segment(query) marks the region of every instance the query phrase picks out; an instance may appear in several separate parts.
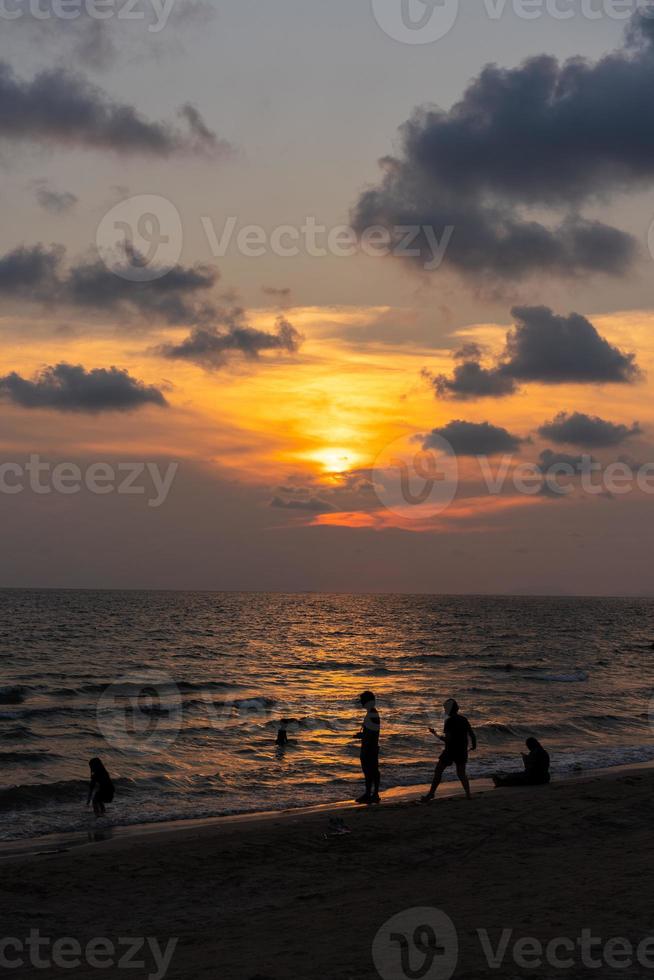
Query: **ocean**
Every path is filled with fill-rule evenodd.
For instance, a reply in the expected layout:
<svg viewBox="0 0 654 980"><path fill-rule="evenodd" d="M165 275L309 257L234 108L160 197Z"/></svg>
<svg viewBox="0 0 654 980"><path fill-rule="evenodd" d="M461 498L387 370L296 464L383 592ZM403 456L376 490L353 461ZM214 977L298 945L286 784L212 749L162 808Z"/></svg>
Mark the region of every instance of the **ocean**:
<svg viewBox="0 0 654 980"><path fill-rule="evenodd" d="M245 594L236 593L0 590L0 840L87 829L95 820L85 807L89 758L100 755L115 781L116 797L101 824L120 825L282 808L348 799L362 790L355 733L363 715L356 698L367 687L375 692L382 719L382 788L429 783L440 745L426 729L442 725L442 701L454 695L477 732L479 746L469 765L472 778L519 765L525 737L535 734L552 754L553 776L654 759L654 732L650 710L654 679L654 600L610 598L456 597L393 595ZM280 718L294 719L285 750L275 745Z"/></svg>

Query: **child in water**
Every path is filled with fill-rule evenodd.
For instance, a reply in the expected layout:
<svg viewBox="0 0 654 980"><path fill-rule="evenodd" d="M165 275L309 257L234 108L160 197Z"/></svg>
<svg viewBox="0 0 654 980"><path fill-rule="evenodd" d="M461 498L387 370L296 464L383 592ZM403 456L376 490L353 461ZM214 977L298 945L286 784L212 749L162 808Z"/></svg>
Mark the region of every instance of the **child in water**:
<svg viewBox="0 0 654 980"><path fill-rule="evenodd" d="M108 772L99 758L92 758L89 763L91 774L87 806L92 802L95 815L97 818L105 814L105 804L112 802L114 795L114 787Z"/></svg>

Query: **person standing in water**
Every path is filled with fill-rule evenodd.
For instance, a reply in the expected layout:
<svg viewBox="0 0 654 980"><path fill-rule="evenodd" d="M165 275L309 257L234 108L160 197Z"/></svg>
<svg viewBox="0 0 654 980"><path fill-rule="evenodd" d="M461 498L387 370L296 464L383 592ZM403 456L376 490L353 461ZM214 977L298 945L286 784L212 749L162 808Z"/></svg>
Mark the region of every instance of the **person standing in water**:
<svg viewBox="0 0 654 980"><path fill-rule="evenodd" d="M114 786L108 772L99 758L92 758L89 763L91 774L87 806L92 802L95 815L97 818L105 814L105 803L111 803L114 797Z"/></svg>
<svg viewBox="0 0 654 980"><path fill-rule="evenodd" d="M473 752L477 745L476 736L467 718L459 713L459 706L455 699L450 698L443 705L445 712L444 735L439 735L433 728L429 728L430 732L444 743L444 749L439 758L429 792L422 798L422 802L431 802L434 797L446 769L452 765L456 767L457 775L464 789L467 798L471 800L471 792L466 770L468 758L468 744Z"/></svg>
<svg viewBox="0 0 654 980"><path fill-rule="evenodd" d="M365 793L355 801L362 804L374 804L380 802L379 790L380 782L379 755L380 715L376 708L376 702L375 695L369 691L365 691L360 696L361 705L367 711L360 730L354 737L361 741L360 761L365 780Z"/></svg>

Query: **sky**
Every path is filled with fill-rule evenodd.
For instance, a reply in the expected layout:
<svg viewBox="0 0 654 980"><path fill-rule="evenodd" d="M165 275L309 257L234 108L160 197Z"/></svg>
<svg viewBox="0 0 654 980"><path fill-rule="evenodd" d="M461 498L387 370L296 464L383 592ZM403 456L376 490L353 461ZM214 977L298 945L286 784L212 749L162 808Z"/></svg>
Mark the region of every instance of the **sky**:
<svg viewBox="0 0 654 980"><path fill-rule="evenodd" d="M653 594L654 328L654 8L641 0L360 0L254 2L250 0L3 0L0 11L0 158L4 220L0 228L0 450L0 500L3 534L0 586L440 593Z"/></svg>

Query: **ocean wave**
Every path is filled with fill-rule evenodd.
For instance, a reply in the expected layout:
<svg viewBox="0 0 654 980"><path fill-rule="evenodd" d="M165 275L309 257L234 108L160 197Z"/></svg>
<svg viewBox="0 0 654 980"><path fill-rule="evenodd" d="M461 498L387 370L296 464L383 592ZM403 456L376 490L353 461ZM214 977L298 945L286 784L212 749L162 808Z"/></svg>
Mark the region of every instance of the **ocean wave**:
<svg viewBox="0 0 654 980"><path fill-rule="evenodd" d="M0 732L0 740L14 740L27 739L35 737L34 734L29 727L21 725L17 725L4 732Z"/></svg>
<svg viewBox="0 0 654 980"><path fill-rule="evenodd" d="M585 671L581 669L576 669L570 672L552 673L546 672L535 674L533 679L545 682L566 683L581 683L589 681L589 674Z"/></svg>
<svg viewBox="0 0 654 980"><path fill-rule="evenodd" d="M27 763L38 762L59 758L60 757L47 751L0 751L0 765L5 764Z"/></svg>
<svg viewBox="0 0 654 980"><path fill-rule="evenodd" d="M524 679L555 683L581 683L589 680L588 672L580 668L575 668L569 671L551 671L545 668L532 665L516 665L510 662L505 664L497 664L483 665L478 669L516 675Z"/></svg>
<svg viewBox="0 0 654 980"><path fill-rule="evenodd" d="M89 783L85 780L65 780L56 782L37 784L23 784L0 789L0 813L15 810L42 808L56 803L61 804L76 801L84 802ZM128 779L119 779L113 781L117 789L128 790L133 785L133 781Z"/></svg>

